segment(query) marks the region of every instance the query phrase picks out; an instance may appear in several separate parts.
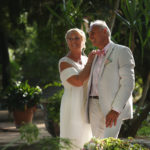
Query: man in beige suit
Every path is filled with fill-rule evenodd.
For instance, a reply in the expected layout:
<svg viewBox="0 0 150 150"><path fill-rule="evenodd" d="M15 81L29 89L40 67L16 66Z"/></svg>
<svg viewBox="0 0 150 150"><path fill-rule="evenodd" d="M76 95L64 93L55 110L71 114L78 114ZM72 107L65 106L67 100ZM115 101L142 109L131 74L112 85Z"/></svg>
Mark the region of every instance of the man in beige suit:
<svg viewBox="0 0 150 150"><path fill-rule="evenodd" d="M135 65L133 56L131 50L127 47L122 45L116 44L111 41L111 35L110 30L105 22L101 20L98 20L91 23L90 28L89 37L93 45L99 49L97 52L99 54L95 56L94 60L92 65L91 72L88 84L88 98L86 106L88 120L89 120L91 125L93 136L101 138L105 138L112 137L117 138L122 124L123 119L124 120L133 118L133 112L132 93L134 86L134 67Z"/></svg>

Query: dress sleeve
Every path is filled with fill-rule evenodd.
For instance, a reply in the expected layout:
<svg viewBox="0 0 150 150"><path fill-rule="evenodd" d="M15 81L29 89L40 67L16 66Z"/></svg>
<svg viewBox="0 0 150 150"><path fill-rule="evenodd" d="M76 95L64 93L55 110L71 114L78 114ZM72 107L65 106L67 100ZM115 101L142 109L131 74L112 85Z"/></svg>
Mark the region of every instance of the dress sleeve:
<svg viewBox="0 0 150 150"><path fill-rule="evenodd" d="M60 77L62 81L63 82L67 80L69 78L74 75L78 75L79 73L74 67L70 67L66 69L65 69L61 72L60 73Z"/></svg>

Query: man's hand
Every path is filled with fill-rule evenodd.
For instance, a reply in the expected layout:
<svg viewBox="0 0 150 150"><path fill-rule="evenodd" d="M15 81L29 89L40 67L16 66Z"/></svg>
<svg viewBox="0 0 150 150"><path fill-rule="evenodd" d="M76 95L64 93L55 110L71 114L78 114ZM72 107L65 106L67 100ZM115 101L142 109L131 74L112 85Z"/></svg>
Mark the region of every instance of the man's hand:
<svg viewBox="0 0 150 150"><path fill-rule="evenodd" d="M106 127L110 127L110 128L113 126L113 122L115 127L116 126L118 117L119 117L119 113L113 110L112 110L107 114L106 119Z"/></svg>

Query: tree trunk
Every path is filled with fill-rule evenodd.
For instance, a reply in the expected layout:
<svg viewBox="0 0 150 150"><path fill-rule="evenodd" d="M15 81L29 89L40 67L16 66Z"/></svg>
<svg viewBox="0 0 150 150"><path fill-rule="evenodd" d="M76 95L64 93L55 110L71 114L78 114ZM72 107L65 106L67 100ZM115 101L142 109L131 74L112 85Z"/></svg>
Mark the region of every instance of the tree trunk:
<svg viewBox="0 0 150 150"><path fill-rule="evenodd" d="M2 33L4 32L0 30L0 53L1 57L2 71L2 86L4 90L10 83L10 63L9 58L8 47L6 38L4 33Z"/></svg>
<svg viewBox="0 0 150 150"><path fill-rule="evenodd" d="M144 106L143 105L144 103L149 89L150 83L150 71L147 76L147 79L144 85L143 90L142 97L139 103L138 107Z"/></svg>
<svg viewBox="0 0 150 150"><path fill-rule="evenodd" d="M119 137L125 137L123 138L127 137L132 136L130 137L135 137L138 130L141 126L143 121L146 119L149 114L150 110L150 103L148 104L147 105L144 109L143 109L141 114L139 115L141 116L135 116L137 117L132 120L129 120L125 123L127 124L124 124L122 129L121 130L120 135L119 133Z"/></svg>
<svg viewBox="0 0 150 150"><path fill-rule="evenodd" d="M150 104L149 102L146 106L146 103L144 103L148 97L150 96L148 92L149 88L150 80L149 81L150 77L150 74L148 74L148 77L146 83L144 87L145 90L143 92L142 101L141 105L139 106L138 107L136 111L133 119L131 120L124 121L126 122L124 123L120 132L119 137L130 137L128 136L135 137L136 135L138 130L141 126L143 121L146 119L149 114L150 110ZM145 105L146 107L141 110L140 111L140 106L142 106L143 102ZM141 111L141 114L140 112ZM138 115L139 114L141 115Z"/></svg>
<svg viewBox="0 0 150 150"><path fill-rule="evenodd" d="M120 0L117 0L115 4L115 6L111 19L110 24L111 22L110 27L111 33L112 33L115 22L116 18L116 11L118 10L119 6Z"/></svg>

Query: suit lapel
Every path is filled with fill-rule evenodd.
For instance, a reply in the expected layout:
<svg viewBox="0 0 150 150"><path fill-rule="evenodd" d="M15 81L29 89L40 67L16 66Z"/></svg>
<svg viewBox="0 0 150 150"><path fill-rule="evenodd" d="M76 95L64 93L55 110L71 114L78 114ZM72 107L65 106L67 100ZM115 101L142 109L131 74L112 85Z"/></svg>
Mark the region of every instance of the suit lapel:
<svg viewBox="0 0 150 150"><path fill-rule="evenodd" d="M100 71L99 75L99 79L100 79L102 74L104 70L104 68L105 62L112 52L114 48L115 45L112 41L110 45L110 46L107 52L105 57L104 58L102 62Z"/></svg>
<svg viewBox="0 0 150 150"><path fill-rule="evenodd" d="M91 69L90 78L92 76L94 67L97 59L99 57L96 55L93 61Z"/></svg>
<svg viewBox="0 0 150 150"><path fill-rule="evenodd" d="M87 94L89 95L90 90L91 86L91 83L93 74L93 70L98 56L96 55L94 59L92 64L89 78L88 85L88 90Z"/></svg>

